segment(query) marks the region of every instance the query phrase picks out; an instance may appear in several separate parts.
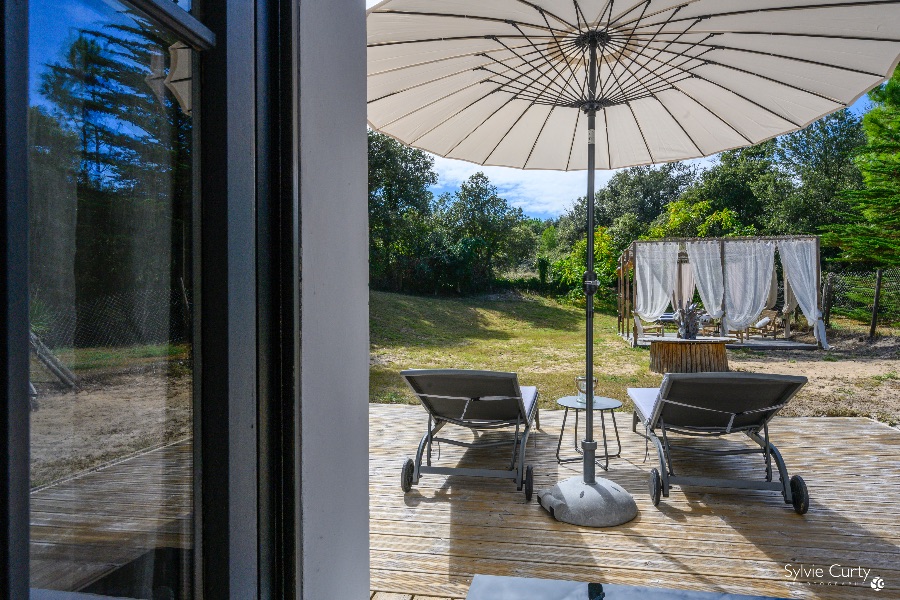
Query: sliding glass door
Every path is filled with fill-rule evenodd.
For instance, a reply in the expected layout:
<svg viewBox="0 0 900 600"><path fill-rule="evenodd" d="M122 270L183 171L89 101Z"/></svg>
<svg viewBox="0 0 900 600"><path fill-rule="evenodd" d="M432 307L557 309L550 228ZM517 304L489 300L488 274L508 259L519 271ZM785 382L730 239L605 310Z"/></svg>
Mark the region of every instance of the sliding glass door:
<svg viewBox="0 0 900 600"><path fill-rule="evenodd" d="M30 3L28 134L31 460L30 465L30 553L32 598L55 598L53 591L82 592L111 597L170 600L194 597L194 488L193 445L195 402L195 276L198 140L193 114L197 105L196 52L141 11L115 0L67 0Z"/></svg>

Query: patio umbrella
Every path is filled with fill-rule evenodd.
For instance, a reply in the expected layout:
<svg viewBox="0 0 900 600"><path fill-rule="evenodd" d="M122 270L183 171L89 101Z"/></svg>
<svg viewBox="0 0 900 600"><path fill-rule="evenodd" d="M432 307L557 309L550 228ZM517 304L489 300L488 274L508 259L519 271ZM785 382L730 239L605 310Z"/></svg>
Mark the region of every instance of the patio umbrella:
<svg viewBox="0 0 900 600"><path fill-rule="evenodd" d="M443 156L477 163L530 169L587 170L587 248L593 248L594 169L608 169L694 158L757 143L804 126L826 114L847 106L889 76L900 57L900 1L678 0L385 0L368 11L368 120L371 127L412 146ZM588 397L583 477L563 481L544 496L558 499L555 517L585 525L606 525L627 517L629 507L606 504L614 484L595 478L596 443L592 433L592 396ZM597 288L592 252L588 252L584 288L587 297L585 371L589 381L593 370L593 296Z"/></svg>

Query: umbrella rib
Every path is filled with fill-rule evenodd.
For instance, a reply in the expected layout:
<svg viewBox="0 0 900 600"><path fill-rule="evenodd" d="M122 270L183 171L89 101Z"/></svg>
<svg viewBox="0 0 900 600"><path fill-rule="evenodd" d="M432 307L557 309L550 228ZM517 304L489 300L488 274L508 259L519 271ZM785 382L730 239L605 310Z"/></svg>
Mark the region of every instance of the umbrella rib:
<svg viewBox="0 0 900 600"><path fill-rule="evenodd" d="M693 75L697 78L712 84L741 98L774 116L787 122L797 128L801 128L802 125L795 122L793 120L778 114L769 108L756 101L749 98L717 82L708 79L695 73Z"/></svg>
<svg viewBox="0 0 900 600"><path fill-rule="evenodd" d="M473 35L469 36L459 36L435 38L425 38L421 39L371 43L367 44L367 48L375 48L411 44L439 42L465 41L474 40L482 40L486 39L486 35ZM510 34L498 34L491 36L491 39L523 39L523 36ZM536 36L532 35L531 38L555 37L551 35L545 36Z"/></svg>
<svg viewBox="0 0 900 600"><path fill-rule="evenodd" d="M696 60L703 60L701 57L710 50L706 50L697 55L685 55L666 51L673 56L664 62L657 59L664 50L659 50L652 56L645 54L646 46L634 45L629 47L635 55L648 59L640 65L649 74L658 79L662 82L670 85L675 82L667 78L670 71L677 71L679 75L683 75L688 77L692 76L692 69L697 67L687 68L683 68L686 64ZM660 65L652 69L647 67L652 61L658 61ZM683 58L684 60L677 64L673 64L677 58ZM634 88L632 83L628 89ZM633 62L638 62L635 58Z"/></svg>
<svg viewBox="0 0 900 600"><path fill-rule="evenodd" d="M631 107L631 102L626 102L626 107L627 105L637 126L641 135L642 140L644 143L647 150L652 163L656 163L656 160L651 150L639 121L637 118L632 106Z"/></svg>
<svg viewBox="0 0 900 600"><path fill-rule="evenodd" d="M444 125L452 119L476 105L489 97L494 92L490 92L475 100L466 106L432 127L414 139L411 143L416 143L422 138Z"/></svg>
<svg viewBox="0 0 900 600"><path fill-rule="evenodd" d="M485 67L477 67L504 79L505 78L507 82L493 82L504 88L510 88L517 93L528 92L528 85L517 82L524 77L528 79L533 85L543 85L540 81L528 72L520 71L501 62L489 57L498 64L505 67L517 73L517 77L513 78L501 73L497 73ZM556 92L558 100L564 98L571 101L575 101L566 94L567 90L563 88L553 79L546 76L546 72L543 72L526 60L526 64L530 66L543 77L547 79L547 84L544 91L550 87L550 84L554 84L557 88ZM515 85L522 85L521 89L515 87Z"/></svg>
<svg viewBox="0 0 900 600"><path fill-rule="evenodd" d="M602 111L604 122L604 130L606 134L607 163L607 167L611 169L612 163L611 150L610 141L609 122L608 117L605 110Z"/></svg>
<svg viewBox="0 0 900 600"><path fill-rule="evenodd" d="M552 106L545 119L537 135L525 161L523 164L523 168L526 167L534 151L543 131L549 121L549 118L558 107Z"/></svg>
<svg viewBox="0 0 900 600"><path fill-rule="evenodd" d="M641 46L636 46L633 51L637 55L647 59L646 62L640 65L650 75L656 78L662 83L671 87L674 83L693 76L693 69L698 67L682 68L687 64L695 60L702 61L702 55L710 50L702 52L695 56L672 53L672 57L655 68L651 69L645 67L649 62L656 60L660 53L650 57L644 54ZM627 87L622 91L625 93L632 91L639 80ZM677 65L672 62L679 58L685 59ZM673 71L678 72L673 76L668 75ZM680 79L674 79L679 76L683 77Z"/></svg>
<svg viewBox="0 0 900 600"><path fill-rule="evenodd" d="M615 20L610 13L610 21L607 27L610 28L629 24L636 21L639 22L646 16L646 11L648 7L645 7L640 16L636 19L634 19L625 23L620 23L620 20L627 15L631 13L645 3L650 4L646 0L642 0L634 4L629 8L615 17ZM674 8L676 12L683 6L679 5L676 7L671 7L648 15L651 16L671 10Z"/></svg>
<svg viewBox="0 0 900 600"><path fill-rule="evenodd" d="M621 49L619 53L620 55L624 53L629 47L631 40L631 34L628 39L622 44ZM635 55L644 55L640 51L641 46L636 44L635 49ZM679 11L680 7L674 11L670 17L670 18L674 16ZM661 29L668 23L668 21L662 25L656 33L658 34ZM632 59L630 64L634 64L636 61L636 59ZM647 44L651 43L655 37L655 34L654 36ZM620 82L619 86L621 91L623 87ZM654 59L648 57L648 61ZM626 66L626 70L628 70L630 74L631 72ZM650 73L655 75L652 70ZM632 75L633 78L636 75L632 74ZM647 45L642 46L647 48ZM685 34L683 31L681 35ZM690 30L689 28L684 31ZM626 81L630 81L627 78ZM671 41L670 43L669 45L671 45ZM642 67L645 65L641 65ZM633 36L633 29L632 34ZM658 52L657 55L658 57Z"/></svg>
<svg viewBox="0 0 900 600"><path fill-rule="evenodd" d="M615 75L615 66L610 64L610 73L601 86L600 91L601 95L605 89L609 79ZM615 55L615 61L616 65L623 66L620 60L622 57L622 52L620 52ZM650 6L651 0L644 0L644 7L642 15L646 12L647 8ZM621 91L621 85L618 80L618 77L615 77L616 84ZM630 41L633 30L631 31L625 45L627 46Z"/></svg>
<svg viewBox="0 0 900 600"><path fill-rule="evenodd" d="M511 25L516 24L537 29L544 30L545 26L538 24L521 22L513 19L505 19L497 17L492 17L476 15L466 15L450 13L426 12L418 11L383 10L376 14L388 14L412 16L423 17L434 17L452 19L460 19L474 21L480 21L501 24L507 24Z"/></svg>
<svg viewBox="0 0 900 600"><path fill-rule="evenodd" d="M659 98L640 78L636 78L636 81L642 85L648 94L656 100L660 104L682 131L694 146L700 155L703 155L703 151L677 118L673 115L666 105ZM640 125L630 104L629 105L636 122ZM625 66L626 70L631 72L629 66ZM636 61L632 60L630 65L635 63Z"/></svg>
<svg viewBox="0 0 900 600"><path fill-rule="evenodd" d="M579 33L581 33L589 28L589 24L584 16L583 12L580 7L577 0L572 0L574 5L576 15L576 19L578 26ZM584 23L584 31L581 27L582 22Z"/></svg>
<svg viewBox="0 0 900 600"><path fill-rule="evenodd" d="M676 86L677 87L673 88L688 98L693 102L707 111L715 117L744 140L746 141L748 145L752 145L755 143L728 121L715 112L712 108L698 101L695 97L684 90Z"/></svg>
<svg viewBox="0 0 900 600"><path fill-rule="evenodd" d="M464 142L477 130L481 127L501 110L515 100L515 97L511 97L489 115L470 131L459 141L450 148L444 156L447 157L460 145Z"/></svg>
<svg viewBox="0 0 900 600"><path fill-rule="evenodd" d="M417 107L387 123L383 124L381 127L386 128L420 111L455 95L485 83L482 81L478 81L471 84L464 86L434 100ZM466 108L470 107L476 102L486 97L492 92L488 92L480 97L474 102L469 104Z"/></svg>
<svg viewBox="0 0 900 600"><path fill-rule="evenodd" d="M707 47L713 50L718 50L731 51L759 55L788 60L845 71L857 74L883 78L885 74L866 71L813 60L770 52L710 44L703 42L693 43L694 46Z"/></svg>
<svg viewBox="0 0 900 600"><path fill-rule="evenodd" d="M476 56L484 54L500 52L506 49L499 49L495 48L487 50L480 50L469 52L458 53L451 55L415 63L408 64L401 66L368 73L367 77L375 76L398 71L405 69L431 64L437 64L445 61ZM519 49L527 47L527 45L515 47Z"/></svg>
<svg viewBox="0 0 900 600"><path fill-rule="evenodd" d="M564 78L563 74L557 69L553 61L552 61L526 36L526 38L545 63L549 64L559 78ZM559 86L563 89L570 89L568 82L570 80L566 80L565 86ZM516 29L520 31L524 36L525 34L516 25ZM529 62L529 63L533 68L537 67Z"/></svg>
<svg viewBox="0 0 900 600"><path fill-rule="evenodd" d="M879 38L856 36L835 35L827 34L803 33L769 32L765 31L730 31L729 34L748 35L762 35L777 36L800 37L807 37L825 39L834 39L854 41L871 41L893 43L900 43L900 38Z"/></svg>
<svg viewBox="0 0 900 600"><path fill-rule="evenodd" d="M561 44L558 36L554 36L554 40L556 44L558 50L563 61L565 63L573 78L577 78L576 73L569 60L565 60L565 53ZM549 27L549 22L547 21L545 16L545 21ZM528 42L531 42L530 38ZM573 91L578 91L573 89L572 87Z"/></svg>
<svg viewBox="0 0 900 600"><path fill-rule="evenodd" d="M572 155L574 149L576 134L577 134L579 117L580 117L581 111L577 111L576 116L575 123L573 128L572 137L570 144L570 149L568 154L566 167L566 171L568 171L571 165Z"/></svg>
<svg viewBox="0 0 900 600"><path fill-rule="evenodd" d="M738 16L747 14L807 10L843 8L857 8L865 6L876 6L896 4L898 0L869 0L865 2L848 2L824 4L781 6L775 6L717 13L711 13L697 17L685 17L683 20L694 18L699 18L703 20L719 17Z"/></svg>
<svg viewBox="0 0 900 600"><path fill-rule="evenodd" d="M542 72L532 61L525 58L498 40L499 43L521 60L535 71L541 72L541 77L546 77L546 71ZM555 82L551 77L547 79L552 83L554 83L557 89L558 97L568 97L567 94L568 90L561 85ZM529 39L529 41L535 49L535 52L543 59L545 63L549 64L551 68L555 69L554 65L547 60L540 50L535 47L533 43ZM532 83L538 84L538 81L532 77L531 79ZM521 73L527 77L529 76L525 73L520 71L516 71ZM492 57L488 57L496 62L500 62Z"/></svg>
<svg viewBox="0 0 900 600"><path fill-rule="evenodd" d="M532 8L539 12L543 15L548 14L556 20L568 27L572 29L577 29L577 27L565 19L550 11L548 11L544 8L534 4L526 0L514 0L517 2L523 4ZM546 24L550 27L549 23Z"/></svg>
<svg viewBox="0 0 900 600"><path fill-rule="evenodd" d="M482 165L486 164L489 159L510 133L526 114L529 111L535 106L533 102L526 107L502 136L481 163Z"/></svg>
<svg viewBox="0 0 900 600"><path fill-rule="evenodd" d="M723 68L758 77L771 82L782 85L791 89L798 91L838 104L842 106L847 106L843 102L823 94L798 87L771 77L767 76L741 68L725 64L713 60L703 59L706 63Z"/></svg>
<svg viewBox="0 0 900 600"><path fill-rule="evenodd" d="M535 100L532 100L531 105L525 109L498 142L484 160L485 164L489 160L491 156L502 143L524 116L535 104L537 99L541 98L541 94L550 86L548 84L542 92L537 92L535 96ZM549 119L549 114L552 113L552 107L545 121L544 125L546 125L546 120ZM534 142L535 146L537 142L537 137ZM547 81L553 82L552 78ZM531 153L529 151L529 159ZM543 125L541 129L543 131ZM538 137L540 135L539 131ZM532 150L534 149L534 144Z"/></svg>
<svg viewBox="0 0 900 600"><path fill-rule="evenodd" d="M614 3L614 0L607 0L607 1L602 10L599 18L601 23L605 22L606 23L605 27L607 28L611 25L612 19L612 7ZM606 15L608 10L610 14L608 18L604 19Z"/></svg>

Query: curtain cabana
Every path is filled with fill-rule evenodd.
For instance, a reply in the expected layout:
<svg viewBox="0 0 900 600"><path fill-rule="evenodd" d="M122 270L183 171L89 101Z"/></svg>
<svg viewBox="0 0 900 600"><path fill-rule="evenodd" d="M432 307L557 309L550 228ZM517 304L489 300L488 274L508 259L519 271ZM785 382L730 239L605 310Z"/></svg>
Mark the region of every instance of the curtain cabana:
<svg viewBox="0 0 900 600"><path fill-rule="evenodd" d="M818 236L780 236L772 237L686 238L635 241L619 258L618 273L618 300L619 334L636 341L639 336L635 317L650 323L659 319L670 305L674 311L689 304L697 291L705 309L711 318L720 319L722 332L743 330L757 322L763 311L774 307L777 300L778 283L774 257L777 253L782 266L784 282L784 314L788 317L798 306L810 325L820 346L828 349L821 309L821 279L820 244Z"/></svg>

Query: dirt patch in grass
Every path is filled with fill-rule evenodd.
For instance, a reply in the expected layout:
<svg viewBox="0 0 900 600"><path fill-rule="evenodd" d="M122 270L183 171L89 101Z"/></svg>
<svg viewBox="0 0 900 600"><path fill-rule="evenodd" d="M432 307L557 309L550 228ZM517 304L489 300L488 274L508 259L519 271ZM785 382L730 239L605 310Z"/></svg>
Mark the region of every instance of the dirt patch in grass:
<svg viewBox="0 0 900 600"><path fill-rule="evenodd" d="M793 401L780 413L786 416L859 416L870 417L894 426L900 421L900 337L878 336L873 342L858 332L840 330L829 332L830 351L801 351L729 352L729 364L732 369L744 371L804 375L810 380Z"/></svg>
<svg viewBox="0 0 900 600"><path fill-rule="evenodd" d="M38 487L145 449L188 437L191 433L192 419L192 378L188 369L168 362L163 362L115 374L92 375L82 379L81 389L76 392L65 390L50 382L37 382L39 409L31 415L31 486Z"/></svg>

